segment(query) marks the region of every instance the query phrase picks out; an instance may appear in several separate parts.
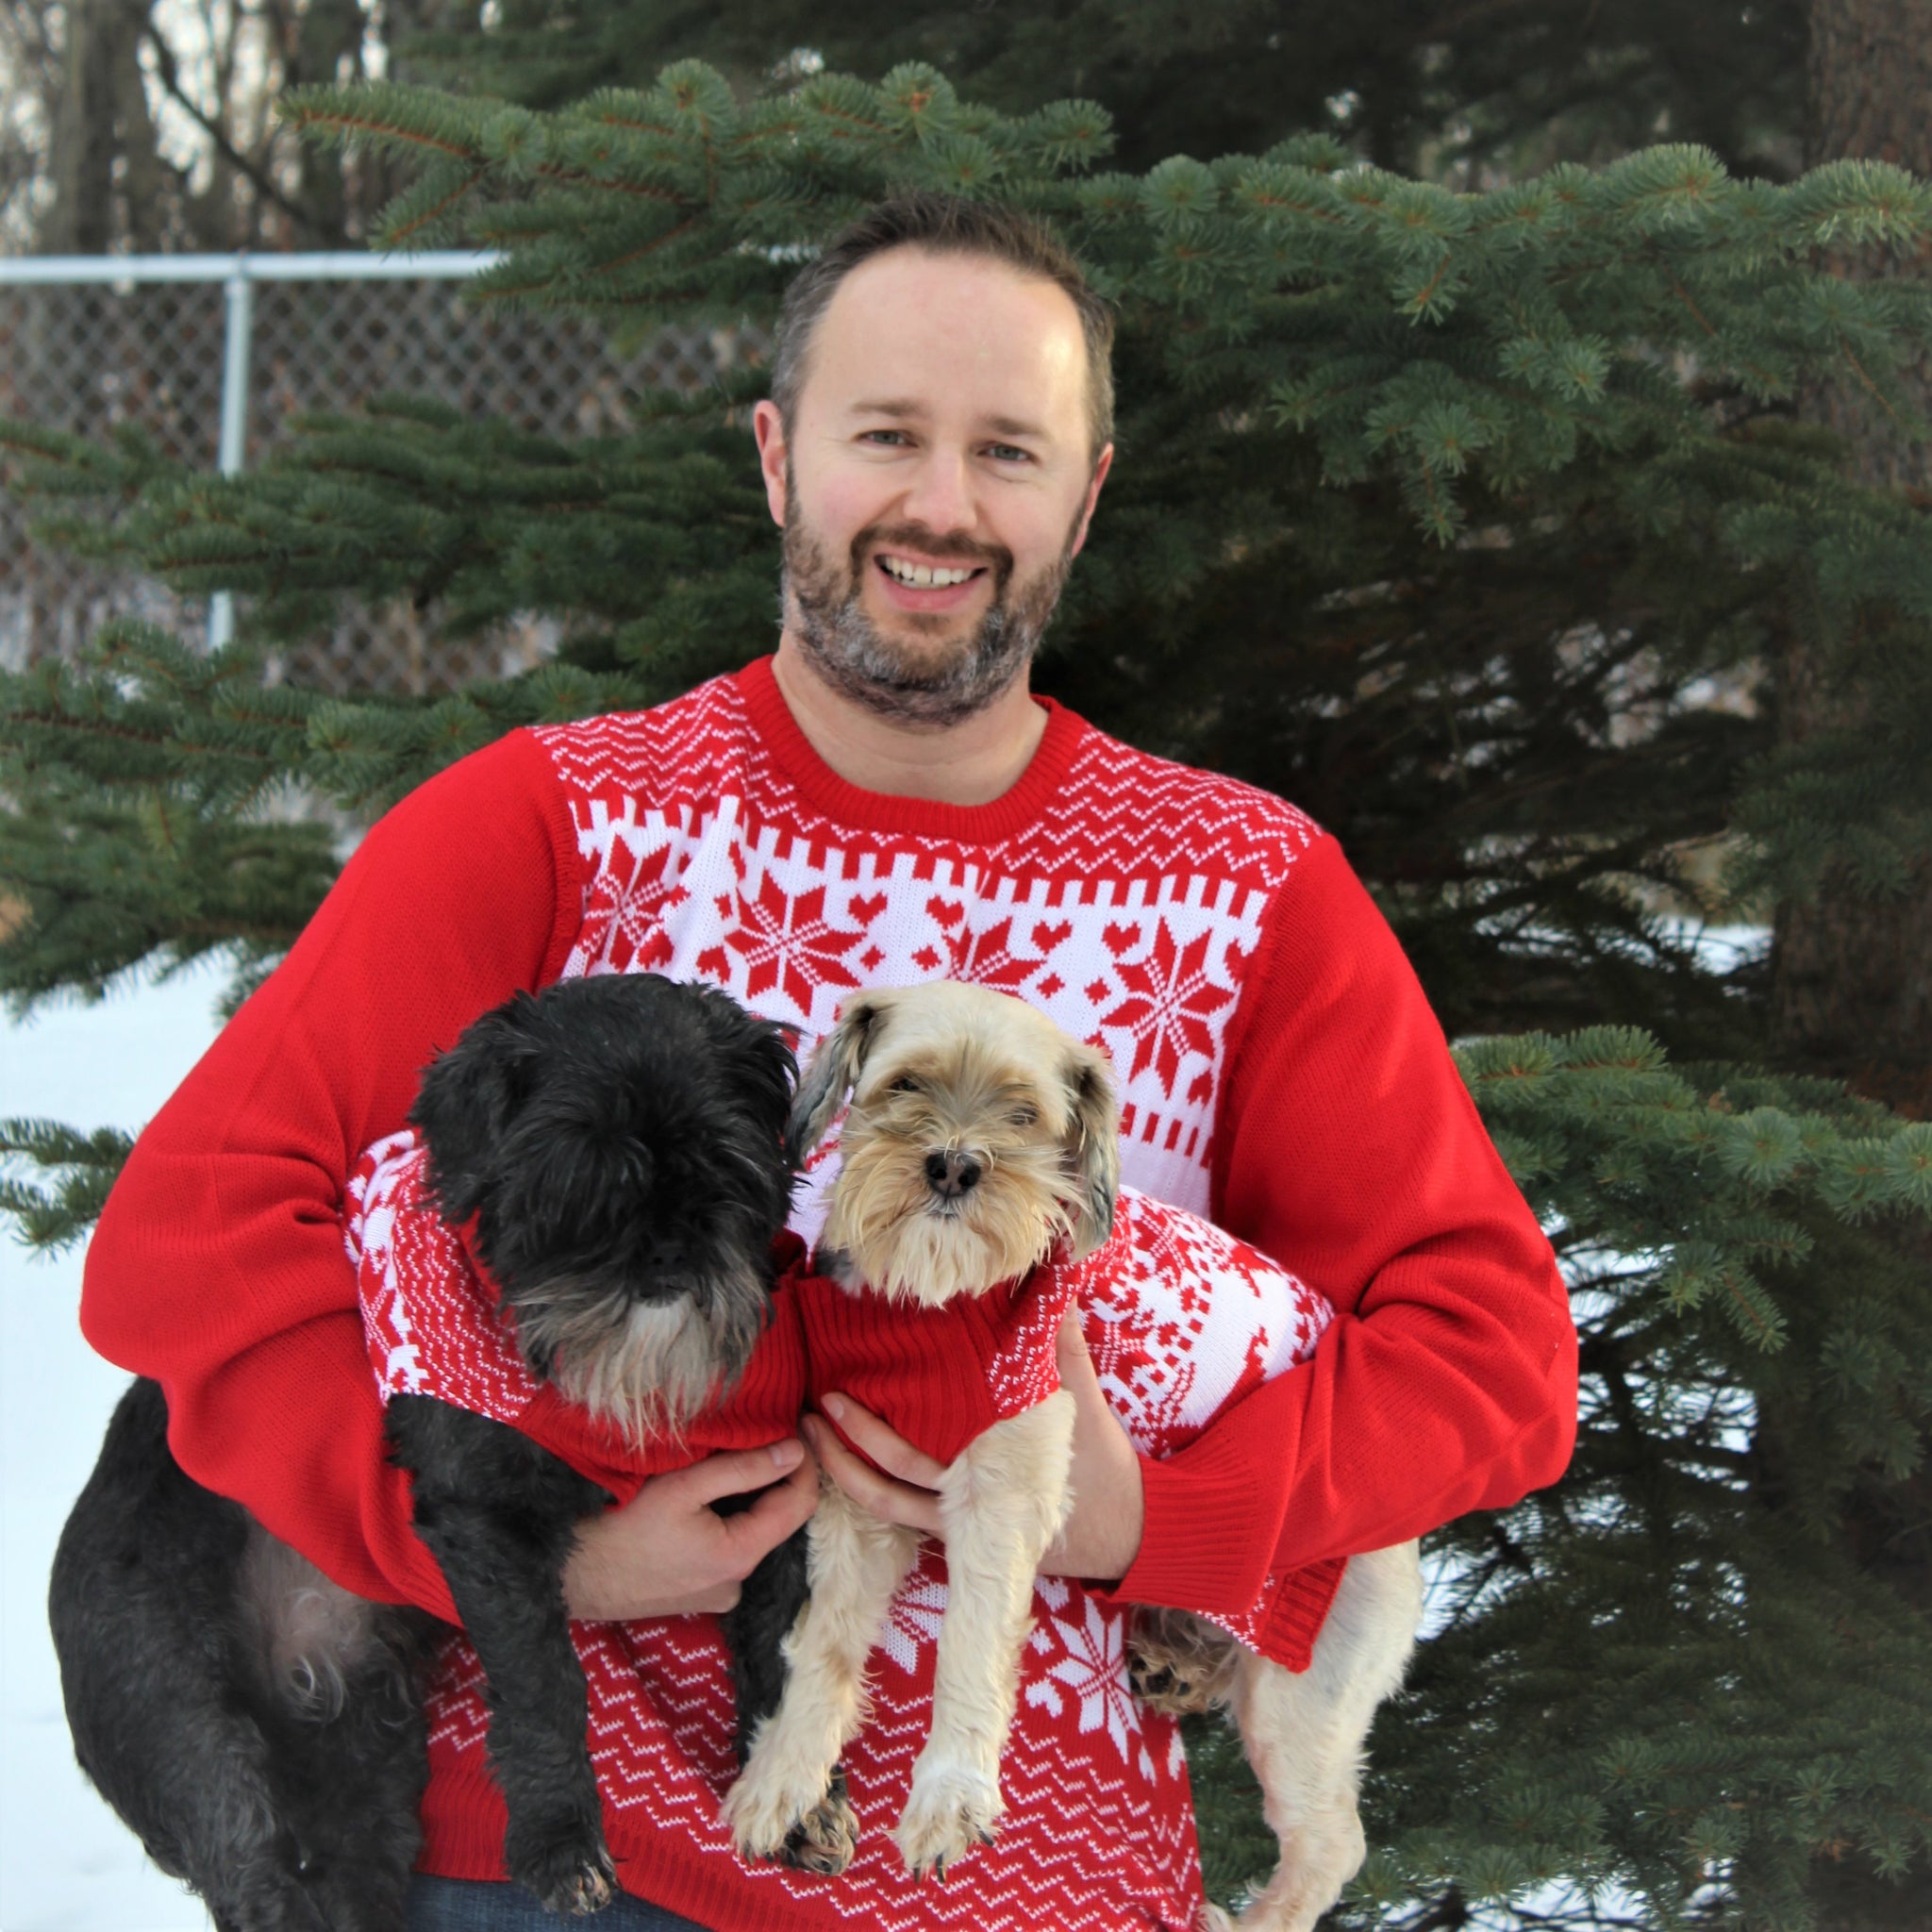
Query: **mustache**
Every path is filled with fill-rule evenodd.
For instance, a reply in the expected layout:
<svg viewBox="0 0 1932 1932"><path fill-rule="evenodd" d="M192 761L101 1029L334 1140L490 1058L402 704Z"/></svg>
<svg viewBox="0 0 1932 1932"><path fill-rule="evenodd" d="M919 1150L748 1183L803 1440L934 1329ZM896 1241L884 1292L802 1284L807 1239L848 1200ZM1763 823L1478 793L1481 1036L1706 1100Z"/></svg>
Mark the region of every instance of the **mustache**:
<svg viewBox="0 0 1932 1932"><path fill-rule="evenodd" d="M941 534L916 524L882 525L868 526L854 537L850 552L851 581L856 587L869 553L901 545L929 559L988 567L993 575L995 591L1003 591L1015 567L1011 551L1003 545L978 543L959 533Z"/></svg>

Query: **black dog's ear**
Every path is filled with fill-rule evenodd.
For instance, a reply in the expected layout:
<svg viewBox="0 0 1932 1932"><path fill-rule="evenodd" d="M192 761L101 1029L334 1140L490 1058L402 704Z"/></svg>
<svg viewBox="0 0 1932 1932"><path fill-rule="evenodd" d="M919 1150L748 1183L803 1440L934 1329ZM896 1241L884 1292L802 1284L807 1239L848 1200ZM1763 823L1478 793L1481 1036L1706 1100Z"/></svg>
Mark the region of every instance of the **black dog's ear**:
<svg viewBox="0 0 1932 1932"><path fill-rule="evenodd" d="M746 1028L736 1057L736 1064L743 1078L746 1093L756 1094L761 1112L769 1116L775 1137L786 1135L799 1072L796 1058L781 1028L775 1023L759 1022Z"/></svg>
<svg viewBox="0 0 1932 1932"><path fill-rule="evenodd" d="M540 1006L528 992L519 991L508 1002L471 1024L453 1046L425 1069L408 1120L422 1133L428 1156L427 1183L444 1220L458 1225L479 1209L496 1175L497 1150L504 1132L528 1095L531 1074L542 1052Z"/></svg>
<svg viewBox="0 0 1932 1932"><path fill-rule="evenodd" d="M1110 1234L1119 1190L1119 1114L1111 1066L1106 1055L1092 1046L1070 1044L1059 1074L1069 1099L1065 1161L1076 1183L1070 1258L1077 1261L1100 1247Z"/></svg>
<svg viewBox="0 0 1932 1932"><path fill-rule="evenodd" d="M878 1037L886 1003L878 994L860 993L845 1003L835 1029L818 1043L802 1079L792 1107L787 1142L788 1158L797 1166L824 1137L841 1105L858 1078L868 1052Z"/></svg>

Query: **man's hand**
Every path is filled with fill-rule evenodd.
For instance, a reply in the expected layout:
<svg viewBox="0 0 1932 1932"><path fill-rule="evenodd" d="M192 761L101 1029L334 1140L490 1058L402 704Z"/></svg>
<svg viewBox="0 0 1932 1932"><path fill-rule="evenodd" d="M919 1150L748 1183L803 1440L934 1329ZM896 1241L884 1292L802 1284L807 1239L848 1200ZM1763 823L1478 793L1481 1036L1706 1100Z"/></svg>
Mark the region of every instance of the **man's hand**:
<svg viewBox="0 0 1932 1932"><path fill-rule="evenodd" d="M1057 1363L1061 1384L1074 1395L1075 1412L1072 1476L1074 1507L1061 1534L1041 1559L1043 1572L1116 1583L1131 1565L1138 1552L1145 1515L1138 1455L1106 1401L1082 1338L1077 1312L1069 1311L1056 1336ZM846 1495L876 1517L937 1538L943 1535L936 1489L944 1466L916 1449L868 1409L848 1397L827 1393L824 1407L872 1464L846 1448L835 1432L808 1415L801 1427L827 1474Z"/></svg>
<svg viewBox="0 0 1932 1932"><path fill-rule="evenodd" d="M752 1451L715 1453L688 1468L648 1479L627 1505L583 1523L563 1575L565 1605L574 1618L612 1621L731 1609L739 1600L741 1585L760 1559L809 1518L819 1495L818 1467L796 1438ZM725 1496L751 1492L774 1484L746 1511L722 1518L708 1505Z"/></svg>

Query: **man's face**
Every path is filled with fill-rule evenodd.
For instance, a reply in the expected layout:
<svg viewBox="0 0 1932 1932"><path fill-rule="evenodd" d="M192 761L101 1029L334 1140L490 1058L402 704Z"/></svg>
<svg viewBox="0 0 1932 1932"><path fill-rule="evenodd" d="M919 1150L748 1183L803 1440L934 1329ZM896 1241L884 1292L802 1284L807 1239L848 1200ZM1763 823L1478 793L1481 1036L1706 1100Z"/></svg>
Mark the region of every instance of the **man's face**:
<svg viewBox="0 0 1932 1932"><path fill-rule="evenodd" d="M876 712L908 723L944 726L985 707L1024 672L1053 609L1111 459L1110 446L1093 462L1087 419L1087 357L1077 312L1062 290L981 257L938 256L908 246L874 258L846 276L817 324L789 435L773 404L758 405L758 432L772 513L784 528L786 628L833 687Z"/></svg>

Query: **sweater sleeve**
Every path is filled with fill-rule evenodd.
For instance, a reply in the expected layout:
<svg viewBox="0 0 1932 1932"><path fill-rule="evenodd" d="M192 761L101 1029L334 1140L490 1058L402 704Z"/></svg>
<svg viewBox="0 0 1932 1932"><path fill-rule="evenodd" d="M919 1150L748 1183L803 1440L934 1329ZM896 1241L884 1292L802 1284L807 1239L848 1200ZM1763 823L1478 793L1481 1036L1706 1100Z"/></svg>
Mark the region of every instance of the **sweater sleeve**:
<svg viewBox="0 0 1932 1932"><path fill-rule="evenodd" d="M407 1478L386 1460L379 1407L340 1224L344 1182L364 1146L403 1124L422 1066L485 1009L558 975L579 921L579 863L569 814L540 742L521 731L453 765L403 801L371 830L283 962L230 1022L139 1140L108 1199L86 1258L82 1329L101 1355L162 1384L170 1409L170 1443L185 1472L237 1501L344 1587L374 1600L411 1602L454 1621L441 1572L411 1530Z"/></svg>
<svg viewBox="0 0 1932 1932"><path fill-rule="evenodd" d="M1577 1349L1565 1290L1550 1244L1491 1142L1420 985L1396 939L1332 838L1322 837L1297 861L1275 900L1249 975L1230 1048L1214 1155L1214 1219L1291 1267L1338 1311L1309 1361L1252 1391L1169 1461L1142 1463L1147 1515L1141 1554L1117 1591L1125 1600L1237 1612L1257 1600L1264 1574L1407 1541L1471 1509L1502 1507L1561 1474L1576 1430Z"/></svg>

